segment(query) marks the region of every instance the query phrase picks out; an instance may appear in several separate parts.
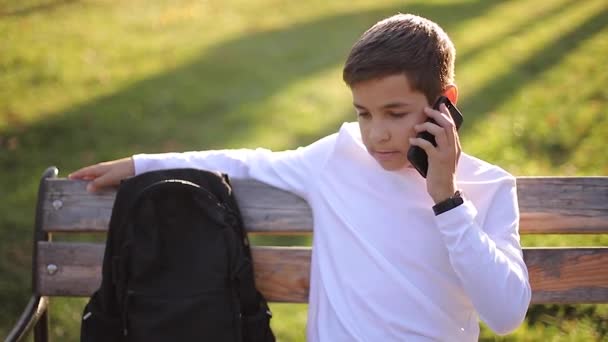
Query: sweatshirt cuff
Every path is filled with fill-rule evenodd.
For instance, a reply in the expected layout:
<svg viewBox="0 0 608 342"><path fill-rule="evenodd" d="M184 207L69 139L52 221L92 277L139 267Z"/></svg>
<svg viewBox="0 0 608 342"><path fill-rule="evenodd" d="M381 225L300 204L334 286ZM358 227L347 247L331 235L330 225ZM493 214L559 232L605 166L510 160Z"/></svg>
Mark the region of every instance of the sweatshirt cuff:
<svg viewBox="0 0 608 342"><path fill-rule="evenodd" d="M134 167L134 174L137 175L144 173L151 170L152 168L151 164L153 164L154 160L153 155L147 154L137 154L132 156L133 163Z"/></svg>
<svg viewBox="0 0 608 342"><path fill-rule="evenodd" d="M461 256L470 256L473 251L478 251L483 245L483 233L480 227L476 224L475 219L477 215L477 210L471 201L465 199L464 203L453 209L447 211L439 215L435 216L435 222L447 249L452 257Z"/></svg>
<svg viewBox="0 0 608 342"><path fill-rule="evenodd" d="M449 229L452 225L460 225L468 223L472 221L476 217L477 213L476 209L471 201L465 199L464 203L454 208L435 216L435 220L437 225L441 230L445 229Z"/></svg>

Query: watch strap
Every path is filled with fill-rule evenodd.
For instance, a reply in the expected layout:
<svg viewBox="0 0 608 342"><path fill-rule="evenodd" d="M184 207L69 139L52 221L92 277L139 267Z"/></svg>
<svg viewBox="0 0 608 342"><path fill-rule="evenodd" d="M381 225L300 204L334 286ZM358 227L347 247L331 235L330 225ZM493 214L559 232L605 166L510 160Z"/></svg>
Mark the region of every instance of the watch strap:
<svg viewBox="0 0 608 342"><path fill-rule="evenodd" d="M442 201L436 204L432 207L433 211L436 216L459 206L463 204L464 200L462 196L462 192L459 190L457 190L454 195L445 200Z"/></svg>

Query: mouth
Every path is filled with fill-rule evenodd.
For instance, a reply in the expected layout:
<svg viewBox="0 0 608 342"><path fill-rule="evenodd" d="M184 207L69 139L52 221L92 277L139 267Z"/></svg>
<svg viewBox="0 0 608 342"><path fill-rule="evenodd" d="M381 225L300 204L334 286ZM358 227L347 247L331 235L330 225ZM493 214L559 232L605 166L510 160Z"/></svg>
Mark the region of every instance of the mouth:
<svg viewBox="0 0 608 342"><path fill-rule="evenodd" d="M402 154L398 151L377 151L377 150L372 152L372 155L378 160L383 161L387 161L391 160L400 156Z"/></svg>

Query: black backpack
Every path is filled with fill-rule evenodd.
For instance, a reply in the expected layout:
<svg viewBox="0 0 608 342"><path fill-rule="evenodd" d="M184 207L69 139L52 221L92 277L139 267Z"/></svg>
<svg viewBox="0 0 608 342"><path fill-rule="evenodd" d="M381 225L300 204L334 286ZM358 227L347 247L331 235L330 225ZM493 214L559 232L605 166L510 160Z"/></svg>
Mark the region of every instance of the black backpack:
<svg viewBox="0 0 608 342"><path fill-rule="evenodd" d="M122 182L115 199L104 255L101 286L90 299L83 312L81 331L81 342L116 341L214 341L263 342L275 340L269 324L271 314L265 299L255 288L251 256L247 235L243 228L242 219L227 176L201 170L187 169L173 169L145 173Z"/></svg>

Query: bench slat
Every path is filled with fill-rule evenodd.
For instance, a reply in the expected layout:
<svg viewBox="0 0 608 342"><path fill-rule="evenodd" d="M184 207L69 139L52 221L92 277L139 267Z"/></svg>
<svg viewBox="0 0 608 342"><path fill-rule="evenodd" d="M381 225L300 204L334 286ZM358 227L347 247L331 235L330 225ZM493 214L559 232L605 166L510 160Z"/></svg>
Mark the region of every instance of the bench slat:
<svg viewBox="0 0 608 342"><path fill-rule="evenodd" d="M548 233L560 234L569 233L593 233L597 234L608 233L608 177L518 177L517 181L518 189L518 198L521 215L520 226L520 232L529 234Z"/></svg>
<svg viewBox="0 0 608 342"><path fill-rule="evenodd" d="M524 259L528 268L530 280L533 290L532 303L608 303L608 274L605 269L608 262L608 247L582 247L580 248L530 248L524 249Z"/></svg>
<svg viewBox="0 0 608 342"><path fill-rule="evenodd" d="M573 233L608 233L608 177L519 177L518 182L518 192L521 215L520 233L525 234L552 233L562 234ZM233 187L241 208L247 231L255 233L291 234L311 233L312 217L310 209L304 200L292 194L252 180L232 180ZM44 230L51 232L102 232L107 230L115 194L113 190L95 194L86 193L85 182L62 179L48 179L46 185L48 190L44 199Z"/></svg>
<svg viewBox="0 0 608 342"><path fill-rule="evenodd" d="M533 290L532 303L593 303L608 302L608 273L604 272L608 261L608 248L531 248L523 250ZM69 296L89 296L98 287L100 282L104 245L88 243L39 242L38 272L41 276L38 290L41 295ZM310 247L254 247L252 251L253 255L257 286L269 301L307 303L309 278L310 256ZM57 271L52 275L46 271L49 264L58 265Z"/></svg>
<svg viewBox="0 0 608 342"><path fill-rule="evenodd" d="M87 193L86 188L86 182L61 179L47 179L46 184L47 190L43 199L44 217L43 230L50 232L106 232L109 223L115 195L114 189L93 194ZM288 192L255 181L231 180L247 231L255 233L271 232L277 234L310 233L312 225L312 214L308 205L303 199Z"/></svg>
<svg viewBox="0 0 608 342"><path fill-rule="evenodd" d="M90 296L99 286L101 282L101 267L103 259L104 244L89 243L39 242L37 269L39 276L38 292L43 295L56 296ZM308 294L310 255L310 248L304 247L252 247L257 288L272 302L288 302L303 303L307 302ZM48 265L56 265L57 269L52 275L48 270Z"/></svg>

